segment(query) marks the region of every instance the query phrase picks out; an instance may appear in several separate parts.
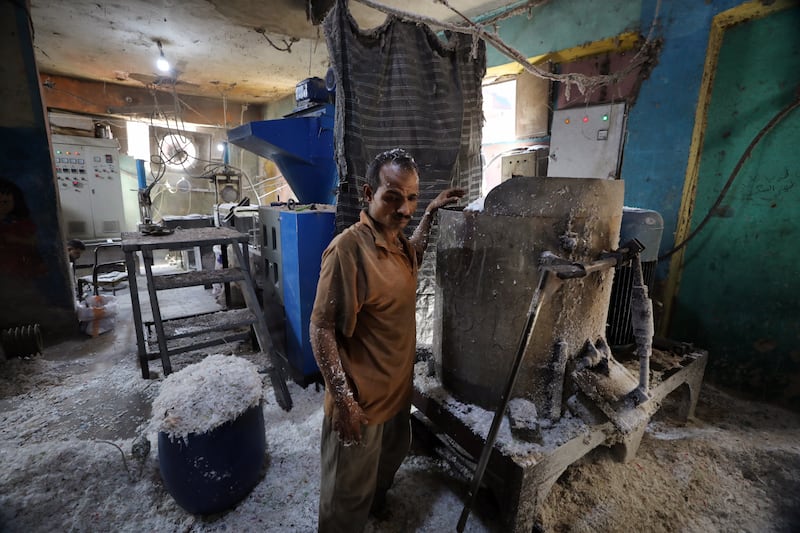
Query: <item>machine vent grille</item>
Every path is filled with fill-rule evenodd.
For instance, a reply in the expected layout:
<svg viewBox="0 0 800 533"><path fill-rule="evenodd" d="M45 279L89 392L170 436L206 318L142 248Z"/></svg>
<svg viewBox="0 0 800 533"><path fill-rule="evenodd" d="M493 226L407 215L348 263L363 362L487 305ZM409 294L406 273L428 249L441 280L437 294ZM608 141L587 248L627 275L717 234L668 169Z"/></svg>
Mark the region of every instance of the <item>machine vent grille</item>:
<svg viewBox="0 0 800 533"><path fill-rule="evenodd" d="M74 220L70 220L67 224L68 235L85 235L88 233L87 226L85 221Z"/></svg>
<svg viewBox="0 0 800 533"><path fill-rule="evenodd" d="M612 288L606 335L609 345L618 346L630 344L634 342L631 320L631 309L630 302L634 272L631 266L617 267ZM642 262L642 270L644 281L648 288L648 293L652 296L652 288L656 269L657 261Z"/></svg>
<svg viewBox="0 0 800 533"><path fill-rule="evenodd" d="M102 229L103 233L120 233L120 222L117 220L106 220L102 222Z"/></svg>

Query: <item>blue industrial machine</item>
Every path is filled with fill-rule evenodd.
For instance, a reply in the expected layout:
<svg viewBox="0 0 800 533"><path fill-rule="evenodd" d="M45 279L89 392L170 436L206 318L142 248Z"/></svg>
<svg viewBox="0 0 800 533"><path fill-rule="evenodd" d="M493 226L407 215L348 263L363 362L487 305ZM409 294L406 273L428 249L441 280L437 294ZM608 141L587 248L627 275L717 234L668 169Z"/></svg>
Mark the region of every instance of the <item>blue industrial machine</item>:
<svg viewBox="0 0 800 533"><path fill-rule="evenodd" d="M286 353L290 367L304 378L312 376L318 372L309 339L309 321L315 297L320 270L320 260L322 253L334 236L334 222L335 214L332 206L319 206L319 209L289 210L281 210L279 215L283 273L283 300L286 324Z"/></svg>
<svg viewBox="0 0 800 533"><path fill-rule="evenodd" d="M322 79L311 78L298 84L296 90L297 107L282 119L251 122L228 131L229 142L275 162L297 198L298 204L286 205L260 206L257 211L251 255L256 285L260 292L266 319L277 348L283 352L294 380L303 386L321 378L310 345L308 328L319 276L321 255L335 234L335 217L334 208L338 178L334 155L333 135L334 109Z"/></svg>
<svg viewBox="0 0 800 533"><path fill-rule="evenodd" d="M251 122L228 131L229 142L275 162L292 189L300 203L312 203L335 204L338 175L334 158L334 106L322 98L328 94L324 89L324 82L317 77L302 81L296 90L297 106L293 112L280 119ZM317 88L321 81L323 89Z"/></svg>

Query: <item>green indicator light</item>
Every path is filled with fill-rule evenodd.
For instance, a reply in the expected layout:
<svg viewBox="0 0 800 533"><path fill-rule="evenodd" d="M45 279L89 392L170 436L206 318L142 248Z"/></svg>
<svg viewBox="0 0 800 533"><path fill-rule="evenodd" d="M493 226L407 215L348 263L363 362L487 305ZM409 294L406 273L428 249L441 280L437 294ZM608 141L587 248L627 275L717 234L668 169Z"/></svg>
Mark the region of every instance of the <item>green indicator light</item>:
<svg viewBox="0 0 800 533"><path fill-rule="evenodd" d="M605 114L602 116L602 120L604 121L608 121L608 116L609 115Z"/></svg>

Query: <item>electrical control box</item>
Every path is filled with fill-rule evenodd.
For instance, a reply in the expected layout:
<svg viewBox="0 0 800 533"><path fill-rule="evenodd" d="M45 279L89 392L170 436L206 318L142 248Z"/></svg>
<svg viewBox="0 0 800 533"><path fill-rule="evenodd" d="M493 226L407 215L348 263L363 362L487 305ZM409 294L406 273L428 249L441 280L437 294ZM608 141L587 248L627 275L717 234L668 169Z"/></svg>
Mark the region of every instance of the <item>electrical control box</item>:
<svg viewBox="0 0 800 533"><path fill-rule="evenodd" d="M548 164L548 151L547 147L542 147L523 152L501 157L501 182L505 181L515 176L546 176Z"/></svg>
<svg viewBox="0 0 800 533"><path fill-rule="evenodd" d="M68 239L96 240L114 238L120 238L121 232L135 230L135 221L126 222L123 198L125 186L122 182L119 147L117 140L75 136L53 135L54 162L62 217ZM128 188L134 187L132 193L135 197L136 183L131 183Z"/></svg>
<svg viewBox="0 0 800 533"><path fill-rule="evenodd" d="M547 175L551 177L565 177L619 179L622 146L625 128L625 103L616 103L557 110L553 114L549 160Z"/></svg>

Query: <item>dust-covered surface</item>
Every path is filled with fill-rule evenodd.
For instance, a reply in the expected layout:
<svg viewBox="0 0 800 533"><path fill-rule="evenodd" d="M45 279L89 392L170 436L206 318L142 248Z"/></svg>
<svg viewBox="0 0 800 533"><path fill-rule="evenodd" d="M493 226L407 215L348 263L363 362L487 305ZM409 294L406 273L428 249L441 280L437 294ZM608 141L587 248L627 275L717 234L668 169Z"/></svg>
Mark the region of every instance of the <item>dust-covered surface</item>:
<svg viewBox="0 0 800 533"><path fill-rule="evenodd" d="M606 449L601 449L568 470L550 492L544 507L543 522L547 531L594 532L598 531L707 532L745 531L750 532L792 532L800 530L800 416L765 404L750 403L735 399L706 384L702 390L695 418L683 427L669 416L669 405L665 405L649 425L636 458L628 464L615 463L607 459Z"/></svg>
<svg viewBox="0 0 800 533"><path fill-rule="evenodd" d="M256 365L242 358L232 355L214 354L169 375L162 383L158 397L153 401L151 427L158 432L164 432L173 440L179 438L186 440L189 434L203 434L229 421L233 421L248 409L259 404L263 395L263 386Z"/></svg>
<svg viewBox="0 0 800 533"><path fill-rule="evenodd" d="M150 427L150 408L165 380L143 380L136 362L135 347L128 353L90 354L85 358L63 360L58 355L0 362L0 532L103 531L128 532L155 531L316 532L319 478L319 449L323 393L312 385L303 389L291 382L288 386L295 406L288 414L277 406L268 380L263 374L263 405L268 457L264 477L248 496L231 511L210 517L193 516L178 506L164 488L158 469L157 432ZM463 483L442 460L422 455L408 458L388 498L393 507L390 521L368 523L368 532L446 531L454 528L462 504L459 490ZM499 527L495 518L476 517L466 531L494 531ZM176 372L204 359L199 354L182 354L172 359ZM143 461L132 451L138 436L147 436L152 448ZM237 352L237 356L261 366L262 355ZM102 337L85 341L96 344ZM150 369L160 371L157 362Z"/></svg>
<svg viewBox="0 0 800 533"><path fill-rule="evenodd" d="M98 531L236 531L315 532L319 476L318 445L322 414L323 391L289 384L295 408L287 414L277 406L267 379L264 392L264 412L269 459L263 479L235 509L214 517L195 517L182 510L164 489L158 471L156 434L147 427L153 400L159 393L164 379L143 380L131 345L126 352L114 344L110 353L90 349L85 356L65 358L49 349L43 358L0 361L0 532ZM542 510L542 525L546 531L626 531L749 532L797 531L800 527L800 416L765 405L740 401L704 385L695 419L683 426L667 417L669 406L650 424L637 457L629 464L614 463L600 450L572 466L552 489ZM386 521L369 521L367 532L453 531L460 515L468 482L444 461L421 453L406 460L389 495L391 515ZM483 493L470 517L466 531L481 532L509 531L500 522L497 503ZM143 461L130 452L137 436L145 434L153 448ZM183 355L173 363L177 370L200 360L199 356ZM259 365L258 355L236 354ZM99 347L103 337L84 341Z"/></svg>

